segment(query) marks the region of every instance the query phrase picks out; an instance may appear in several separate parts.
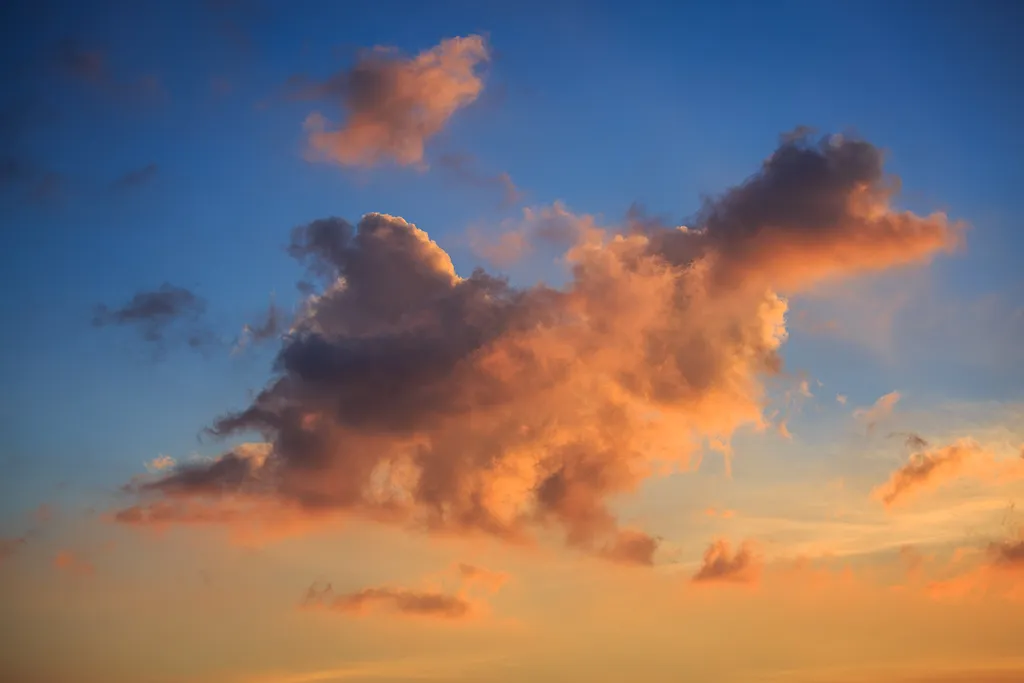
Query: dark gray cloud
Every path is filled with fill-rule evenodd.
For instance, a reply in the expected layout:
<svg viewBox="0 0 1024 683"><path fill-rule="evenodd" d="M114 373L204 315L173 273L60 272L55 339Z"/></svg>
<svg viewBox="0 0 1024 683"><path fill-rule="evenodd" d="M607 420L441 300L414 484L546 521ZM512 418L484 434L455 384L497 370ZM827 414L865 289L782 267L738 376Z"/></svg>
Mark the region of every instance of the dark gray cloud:
<svg viewBox="0 0 1024 683"><path fill-rule="evenodd" d="M155 290L138 292L126 303L114 309L102 304L95 307L92 322L95 327L116 326L129 326L139 330L144 340L156 343L163 342L172 329L180 329L186 342L191 346L198 346L206 343L209 335L205 327L200 324L206 309L206 302L190 290L165 283Z"/></svg>
<svg viewBox="0 0 1024 683"><path fill-rule="evenodd" d="M73 37L66 37L57 44L54 56L57 68L69 78L102 91L118 99L137 102L152 102L164 99L167 93L160 79L151 73L131 79L120 78L110 66L106 52L96 47L87 47Z"/></svg>
<svg viewBox="0 0 1024 683"><path fill-rule="evenodd" d="M988 547L988 552L992 562L996 566L1003 568L1010 568L1024 570L1024 537L1016 540L1006 540L990 543Z"/></svg>
<svg viewBox="0 0 1024 683"><path fill-rule="evenodd" d="M378 609L388 610L402 615L448 619L462 619L471 615L472 604L462 596L430 591L420 591L403 588L381 587L366 588L348 594L336 594L328 583L326 586L310 586L302 603L302 607L319 607L334 611L356 614Z"/></svg>
<svg viewBox="0 0 1024 683"><path fill-rule="evenodd" d="M929 442L924 438L918 434L911 432L893 432L889 434L889 438L896 437L903 438L905 447L909 450L914 451L920 451L928 448Z"/></svg>
<svg viewBox="0 0 1024 683"><path fill-rule="evenodd" d="M154 180L159 172L159 166L153 162L139 168L128 171L112 184L115 189L126 190L144 185Z"/></svg>
<svg viewBox="0 0 1024 683"><path fill-rule="evenodd" d="M58 64L63 71L74 78L94 84L101 84L110 78L105 56L102 51L95 49L87 49L74 38L66 37L58 43L56 55Z"/></svg>
<svg viewBox="0 0 1024 683"><path fill-rule="evenodd" d="M214 21L216 29L223 41L241 55L250 56L255 52L257 47L254 32L255 26L266 18L265 5L261 0L205 0L204 6L210 18Z"/></svg>
<svg viewBox="0 0 1024 683"><path fill-rule="evenodd" d="M35 166L26 160L12 157L0 159L0 187L5 187L26 182L36 176L37 170Z"/></svg>
<svg viewBox="0 0 1024 683"><path fill-rule="evenodd" d="M67 180L62 174L37 165L24 157L9 156L0 158L0 191L14 192L15 196L30 204L43 205L56 203L64 197L67 187Z"/></svg>
<svg viewBox="0 0 1024 683"><path fill-rule="evenodd" d="M238 340L235 345L235 353L249 346L280 338L284 332L286 323L285 312L272 300L266 311L254 322L245 324Z"/></svg>
<svg viewBox="0 0 1024 683"><path fill-rule="evenodd" d="M516 186L507 172L488 174L482 171L478 166L475 158L470 155L449 153L441 155L436 163L444 171L460 182L470 187L475 188L500 192L501 196L501 201L504 206L512 206L519 203L524 196Z"/></svg>
<svg viewBox="0 0 1024 683"><path fill-rule="evenodd" d="M66 179L62 174L38 162L25 142L28 133L34 128L52 119L53 115L51 110L35 99L14 99L0 110L0 192L11 193L16 197L31 204L49 204L61 199L66 189Z"/></svg>

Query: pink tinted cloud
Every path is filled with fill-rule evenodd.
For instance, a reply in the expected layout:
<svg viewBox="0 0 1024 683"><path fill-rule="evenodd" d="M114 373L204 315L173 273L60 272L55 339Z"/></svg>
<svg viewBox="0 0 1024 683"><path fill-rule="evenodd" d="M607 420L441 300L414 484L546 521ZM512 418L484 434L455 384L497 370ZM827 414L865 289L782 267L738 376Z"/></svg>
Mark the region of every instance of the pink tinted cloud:
<svg viewBox="0 0 1024 683"><path fill-rule="evenodd" d="M970 439L961 439L945 446L929 448L926 442L917 435L910 435L907 440L908 445L915 449L906 463L891 474L888 480L873 491L873 495L887 507L893 507L924 492L935 490L952 481L965 478L975 479L997 484L1024 478L1024 462L1021 458L997 459L991 451Z"/></svg>
<svg viewBox="0 0 1024 683"><path fill-rule="evenodd" d="M426 142L441 131L455 112L476 100L485 85L477 68L489 59L489 50L481 35L444 39L440 44L413 57L406 58L389 48L375 48L362 54L352 69L338 74L328 81L304 89L311 96L336 98L344 113L344 122L334 129L319 112L312 113L306 120L309 158L349 166L372 166L388 161L404 166L422 164Z"/></svg>
<svg viewBox="0 0 1024 683"><path fill-rule="evenodd" d="M307 608L318 608L356 615L363 615L377 611L390 612L405 616L458 620L470 617L473 609L471 602L461 596L429 591L419 591L405 588L375 587L342 594L335 593L331 585L327 584L324 588L311 587L302 605Z"/></svg>
<svg viewBox="0 0 1024 683"><path fill-rule="evenodd" d="M380 613L393 615L456 621L483 616L487 606L479 597L480 592L487 595L496 593L508 581L508 575L465 563L460 563L454 566L455 589L445 590L434 585L417 588L383 585L364 588L345 593L337 593L330 584L310 586L299 607L305 609L319 609L358 616Z"/></svg>
<svg viewBox="0 0 1024 683"><path fill-rule="evenodd" d="M691 579L694 583L725 583L748 584L756 583L760 578L762 563L750 542L743 542L734 552L729 542L723 539L717 539L710 544L704 554L701 566Z"/></svg>

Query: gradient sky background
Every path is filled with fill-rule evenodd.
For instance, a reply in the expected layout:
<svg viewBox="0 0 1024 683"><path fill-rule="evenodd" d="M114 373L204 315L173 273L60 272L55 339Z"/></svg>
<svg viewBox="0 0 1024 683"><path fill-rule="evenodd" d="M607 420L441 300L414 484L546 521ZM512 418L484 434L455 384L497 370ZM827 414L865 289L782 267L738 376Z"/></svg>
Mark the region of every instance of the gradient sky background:
<svg viewBox="0 0 1024 683"><path fill-rule="evenodd" d="M4 2L0 115L0 206L3 349L0 368L0 679L28 683L303 683L317 681L639 681L864 683L1023 681L1024 520L1012 505L1024 492L1024 245L1018 217L1024 215L1022 6L1011 2L708 3L598 2L209 2ZM635 491L607 499L620 525L661 539L650 563L609 562L599 550L566 546L557 524L516 545L483 533L427 533L350 514L327 522L302 514L271 536L242 522L152 528L113 521L137 496L123 487L157 459L213 458L254 434L219 440L198 434L219 416L245 407L270 379L288 322L302 310L307 271L287 253L291 229L332 215L356 222L369 211L401 216L428 233L465 277L477 266L508 275L516 286L567 281L566 267L539 252L503 269L474 245L522 229L555 203L614 231L635 204L668 226L694 225L703 197L717 197L752 175L796 126L862 138L885 152L885 171L902 181L894 207L969 225L959 250L928 253L914 263L809 286L789 296L783 373L763 378L765 429L740 428L731 434L731 473L714 448L672 475L643 477ZM320 82L351 68L365 47L392 46L405 60L457 36L483 36L490 58L478 66L484 88L427 139L422 164L343 165L310 158L304 122L314 110L343 125L338 100L296 97L296 75ZM131 325L93 325L97 305L115 308L166 283L187 289L207 303L196 325L204 343L190 346L172 330L157 344ZM307 589L329 583L337 596L383 587L367 613L303 607ZM913 497L886 507L879 488L901 472L941 461ZM402 608L401 592L470 601L468 615ZM259 324L272 300L287 321L273 338L238 348L244 326ZM720 540L732 546L715 564Z"/></svg>

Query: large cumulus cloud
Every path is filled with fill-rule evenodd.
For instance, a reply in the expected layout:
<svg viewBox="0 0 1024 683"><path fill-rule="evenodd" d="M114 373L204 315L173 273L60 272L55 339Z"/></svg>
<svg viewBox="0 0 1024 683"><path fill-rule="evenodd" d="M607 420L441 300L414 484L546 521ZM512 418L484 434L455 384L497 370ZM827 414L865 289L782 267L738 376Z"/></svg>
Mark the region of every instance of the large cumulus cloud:
<svg viewBox="0 0 1024 683"><path fill-rule="evenodd" d="M331 217L295 229L290 250L326 283L295 322L280 351L274 379L247 408L215 421L215 434L260 433L268 444L265 457L232 452L212 463L183 467L135 487L142 498L132 509L136 522L147 505L158 505L164 522L200 499L213 506L226 497L283 502L313 512L331 510L448 532L478 532L512 540L533 539L541 528L560 531L569 545L624 562L651 563L658 541L615 520L612 499L631 492L665 463L685 466L690 456L709 444L725 444L737 427L763 424L763 377L780 369L779 349L786 337L786 297L822 280L919 261L956 244L961 231L940 214L925 217L894 211L889 204L894 185L882 172L882 154L867 142L833 137L817 142L787 137L756 175L706 205L692 228L667 227L647 220L612 229L563 212L555 236L548 221L526 237L564 243L572 277L564 287L516 287L481 270L461 278L446 253L413 223L385 214L367 214L356 225Z"/></svg>

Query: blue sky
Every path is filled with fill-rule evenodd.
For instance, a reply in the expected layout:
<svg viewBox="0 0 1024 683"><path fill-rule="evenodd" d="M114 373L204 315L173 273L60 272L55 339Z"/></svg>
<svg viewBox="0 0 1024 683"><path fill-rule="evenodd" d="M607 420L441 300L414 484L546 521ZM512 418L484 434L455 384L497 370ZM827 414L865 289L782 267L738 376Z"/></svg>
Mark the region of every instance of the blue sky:
<svg viewBox="0 0 1024 683"><path fill-rule="evenodd" d="M295 304L300 270L283 252L289 228L329 214L354 219L368 211L385 211L414 221L450 251L460 272L476 264L464 241L468 225L494 226L520 210L500 207L496 193L462 185L440 172L390 168L352 172L302 159L302 121L314 106L283 97L285 81L295 73L325 77L350 64L355 46L391 45L413 55L446 36L485 31L495 52L483 96L428 145L427 162L443 153L472 153L486 173L508 172L533 206L563 200L572 210L618 220L633 202L680 223L698 208L700 195L717 193L753 172L783 132L803 123L824 131L855 130L889 152L889 169L903 178L902 205L918 211L941 209L972 224L967 252L936 263L930 287L967 301L1001 291L1007 311L1019 310L1022 196L1024 139L1013 116L1024 104L1019 46L1011 29L1021 10L1011 3L727 3L684 7L671 3L517 3L514 8L474 3L301 3L234 3L55 3L12 11L3 46L6 108L32 104L29 125L13 130L20 154L63 178L58 195L31 202L13 185L2 195L4 318L10 322L1 363L3 455L25 483L4 505L19 508L66 480L98 493L156 454L220 448L196 443L197 431L264 382L273 350L259 349L239 357L173 348L157 362L128 330L91 328L92 306L117 302L166 281L192 288L207 299L219 334L229 340L264 308L272 293L286 308ZM862 348L793 334L791 370L804 370L868 403L896 383L932 395L1019 396L1019 372L983 368L952 356L940 376L909 364L894 370ZM54 67L56 45L65 37L104 52L109 79L125 85L150 75L162 84L158 96L140 98L76 81ZM152 163L158 172L139 186L115 188L118 177Z"/></svg>

